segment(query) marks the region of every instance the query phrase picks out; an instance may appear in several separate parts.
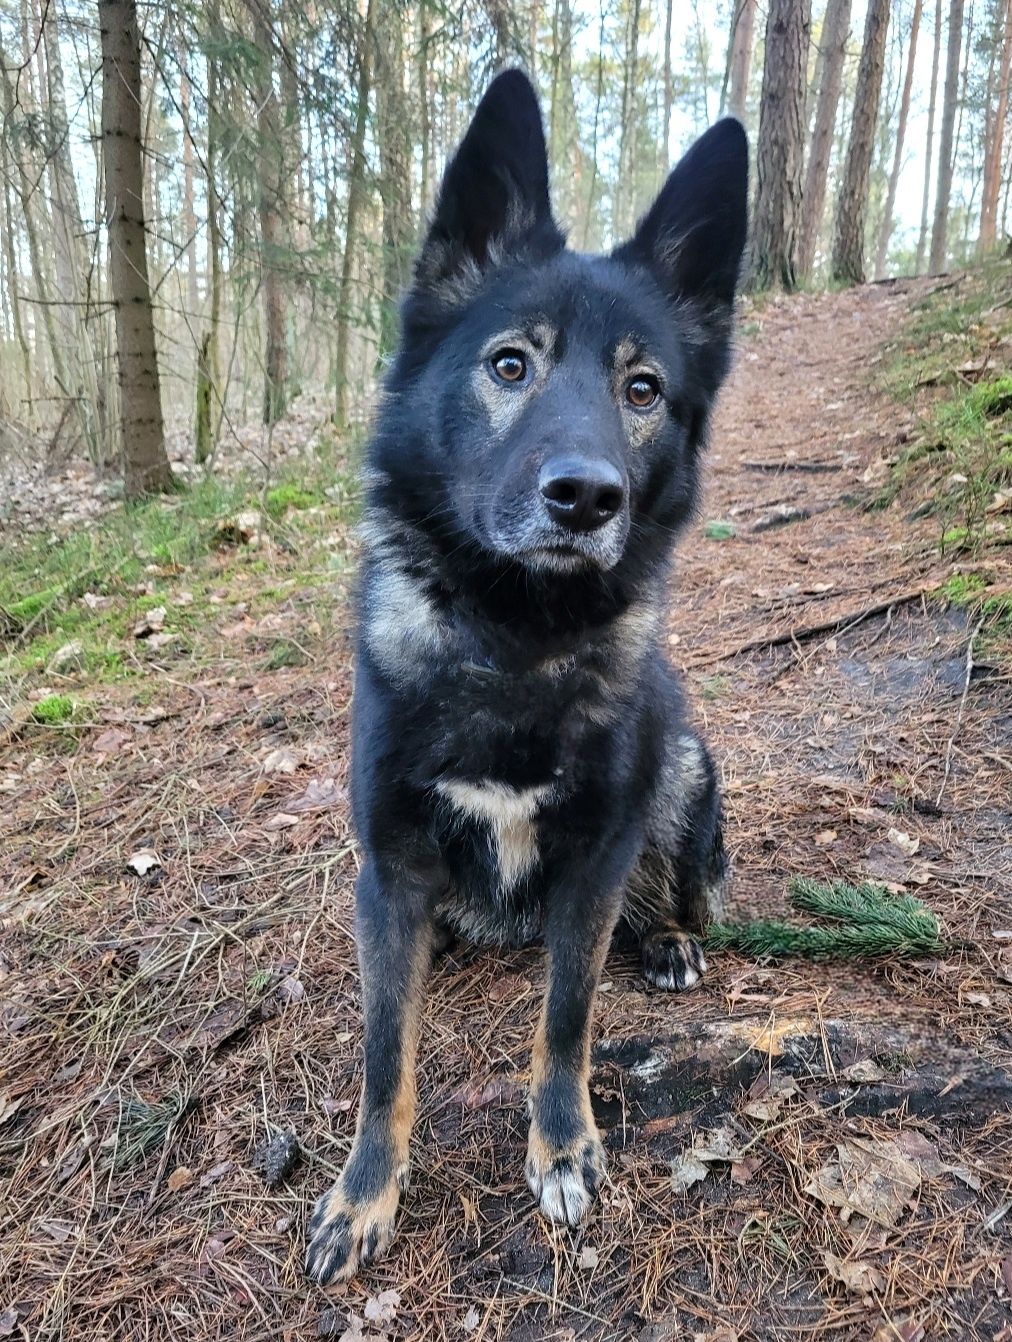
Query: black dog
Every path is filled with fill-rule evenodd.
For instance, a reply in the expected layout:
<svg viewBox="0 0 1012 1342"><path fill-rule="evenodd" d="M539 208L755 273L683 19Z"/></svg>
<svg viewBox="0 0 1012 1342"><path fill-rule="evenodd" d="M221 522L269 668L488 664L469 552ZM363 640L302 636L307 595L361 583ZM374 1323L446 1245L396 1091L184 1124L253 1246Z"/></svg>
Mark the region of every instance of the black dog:
<svg viewBox="0 0 1012 1342"><path fill-rule="evenodd" d="M584 1217L605 1167L588 1091L591 1007L606 951L618 924L638 939L647 979L663 988L690 988L706 967L690 931L703 924L725 879L719 797L711 758L685 722L679 686L658 648L672 543L693 509L709 412L728 365L734 294L746 232L747 146L741 125L725 119L701 138L674 170L633 238L605 258L569 252L551 214L544 135L534 91L522 73L510 70L493 81L449 169L403 310L403 343L388 378L368 461L366 531L353 721L353 807L366 859L357 885L357 930L365 1019L365 1082L353 1148L339 1182L318 1202L310 1227L307 1271L321 1283L346 1277L387 1248L408 1174L416 1041L423 988L435 949L451 938L514 944L545 938L549 985L533 1049L527 1179L546 1217L574 1226Z"/></svg>

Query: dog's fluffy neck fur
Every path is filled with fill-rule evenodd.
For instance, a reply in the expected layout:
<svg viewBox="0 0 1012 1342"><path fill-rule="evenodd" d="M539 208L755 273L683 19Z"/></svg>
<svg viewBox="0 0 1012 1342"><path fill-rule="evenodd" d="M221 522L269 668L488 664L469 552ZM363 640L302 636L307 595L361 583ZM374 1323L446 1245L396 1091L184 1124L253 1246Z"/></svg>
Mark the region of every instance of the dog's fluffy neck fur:
<svg viewBox="0 0 1012 1342"><path fill-rule="evenodd" d="M591 656L596 645L610 645L616 637L626 635L638 612L652 607L668 573L671 544L661 545L650 568L623 563L608 573L588 567L569 574L533 572L518 563L485 554L472 543L442 536L373 499L367 507L362 529L365 546L366 587L395 572L439 613L444 656L471 674L482 669L520 675L550 667L558 673L570 658L576 666ZM637 638L629 651L639 660L655 642Z"/></svg>

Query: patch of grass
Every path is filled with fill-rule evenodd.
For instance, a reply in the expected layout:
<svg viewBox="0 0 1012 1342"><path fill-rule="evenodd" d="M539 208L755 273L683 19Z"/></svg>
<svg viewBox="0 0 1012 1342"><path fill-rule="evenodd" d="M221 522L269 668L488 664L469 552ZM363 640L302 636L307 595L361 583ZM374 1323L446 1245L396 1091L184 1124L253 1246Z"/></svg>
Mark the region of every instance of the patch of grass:
<svg viewBox="0 0 1012 1342"><path fill-rule="evenodd" d="M975 604L986 587L984 579L978 574L954 573L938 590L938 595L951 604L962 606Z"/></svg>
<svg viewBox="0 0 1012 1342"><path fill-rule="evenodd" d="M915 308L901 340L894 347L881 379L885 389L900 400L914 400L923 407L920 433L901 455L884 487L877 493L872 506L888 507L903 490L912 486L927 494L917 512L939 517L941 551L976 550L989 542L1012 541L1012 530L1000 514L987 513L993 497L1012 477L1012 376L991 363L991 349L1012 334L1012 310L1002 304L1007 292L1007 263L990 262L962 275L952 287L940 286Z"/></svg>
<svg viewBox="0 0 1012 1342"><path fill-rule="evenodd" d="M54 652L72 639L82 644L73 679L102 683L146 676L149 662L144 643L133 638L133 628L144 613L162 605L166 608L165 631L184 636L170 651L201 657L216 629L235 621L229 605L242 599L257 619L299 589L308 614L319 590L331 604L354 557L349 525L357 509L357 493L344 461L323 452L300 467L299 479L279 479L265 492L253 478L225 480L205 479L172 496L114 508L88 526L60 537L22 536L0 542L0 678L13 682L17 693L43 681ZM266 540L259 546L220 547L218 524L251 507L263 512ZM308 659L290 639L272 648L266 669L302 664Z"/></svg>
<svg viewBox="0 0 1012 1342"><path fill-rule="evenodd" d="M69 722L75 717L76 703L71 697L59 694L52 694L38 701L32 708L32 716L35 722L47 726L58 726Z"/></svg>
<svg viewBox="0 0 1012 1342"><path fill-rule="evenodd" d="M122 1101L121 1117L113 1159L114 1166L118 1171L139 1164L151 1152L162 1146L169 1133L194 1107L193 1100L174 1092L158 1103L149 1103L138 1098L127 1098Z"/></svg>
<svg viewBox="0 0 1012 1342"><path fill-rule="evenodd" d="M726 675L716 674L703 679L700 685L700 694L703 699L712 700L719 698L727 694L731 687L730 679Z"/></svg>

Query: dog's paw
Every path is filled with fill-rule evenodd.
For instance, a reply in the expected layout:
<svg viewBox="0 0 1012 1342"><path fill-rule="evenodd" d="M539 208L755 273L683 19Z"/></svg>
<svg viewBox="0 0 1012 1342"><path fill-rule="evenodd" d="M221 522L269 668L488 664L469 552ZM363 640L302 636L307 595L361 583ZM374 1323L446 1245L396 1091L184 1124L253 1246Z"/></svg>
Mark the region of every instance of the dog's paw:
<svg viewBox="0 0 1012 1342"><path fill-rule="evenodd" d="M528 1152L526 1171L528 1183L543 1215L555 1223L576 1227L584 1218L605 1175L606 1161L604 1150L596 1134L583 1137L565 1149L551 1148L532 1132Z"/></svg>
<svg viewBox="0 0 1012 1342"><path fill-rule="evenodd" d="M306 1263L307 1275L321 1285L350 1279L359 1268L382 1257L392 1241L400 1193L406 1185L407 1173L406 1168L401 1176L387 1184L375 1198L357 1200L346 1195L341 1180L318 1200L309 1224Z"/></svg>
<svg viewBox="0 0 1012 1342"><path fill-rule="evenodd" d="M691 936L680 929L666 927L646 934L641 942L641 950L644 975L651 984L667 990L685 991L695 986L706 972L707 964L700 946Z"/></svg>

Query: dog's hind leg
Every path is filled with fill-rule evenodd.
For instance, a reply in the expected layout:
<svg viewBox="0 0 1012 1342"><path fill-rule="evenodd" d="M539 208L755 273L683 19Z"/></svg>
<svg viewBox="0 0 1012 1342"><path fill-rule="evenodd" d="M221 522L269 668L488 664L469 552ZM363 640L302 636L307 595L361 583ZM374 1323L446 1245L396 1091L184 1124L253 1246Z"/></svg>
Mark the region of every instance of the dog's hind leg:
<svg viewBox="0 0 1012 1342"><path fill-rule="evenodd" d="M645 976L652 983L665 989L684 990L696 985L708 967L696 937L721 910L726 879L720 798L715 768L702 740L683 727L668 738L657 790L649 813L647 845L627 885L623 915L625 923L638 939Z"/></svg>
<svg viewBox="0 0 1012 1342"><path fill-rule="evenodd" d="M362 981L365 1028L365 1074L354 1144L339 1180L317 1203L310 1224L306 1264L308 1274L322 1284L350 1278L360 1266L382 1255L391 1240L400 1196L408 1184L409 1144L416 1100L415 1057L424 984L431 964L433 929L425 892L385 888L372 863L367 863L360 874L356 893L358 946Z"/></svg>

